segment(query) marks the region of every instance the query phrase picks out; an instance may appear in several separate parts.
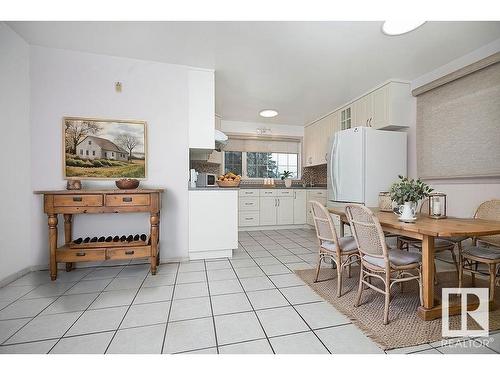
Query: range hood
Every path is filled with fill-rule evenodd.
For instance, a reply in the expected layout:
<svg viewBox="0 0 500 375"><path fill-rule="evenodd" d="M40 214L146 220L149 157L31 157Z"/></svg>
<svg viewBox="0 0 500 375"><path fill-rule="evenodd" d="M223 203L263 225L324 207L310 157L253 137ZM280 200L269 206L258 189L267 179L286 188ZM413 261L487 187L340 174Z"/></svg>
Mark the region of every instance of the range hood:
<svg viewBox="0 0 500 375"><path fill-rule="evenodd" d="M220 152L221 151L224 149L227 144L228 140L228 136L224 133L221 131L217 129L215 129L215 134L214 132L215 140L215 150Z"/></svg>

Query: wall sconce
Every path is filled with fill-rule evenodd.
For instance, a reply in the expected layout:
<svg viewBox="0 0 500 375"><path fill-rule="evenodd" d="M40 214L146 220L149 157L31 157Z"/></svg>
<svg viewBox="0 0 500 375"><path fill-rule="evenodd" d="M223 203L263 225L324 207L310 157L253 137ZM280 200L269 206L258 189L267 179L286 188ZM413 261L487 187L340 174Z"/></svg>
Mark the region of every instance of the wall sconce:
<svg viewBox="0 0 500 375"><path fill-rule="evenodd" d="M117 93L121 93L122 91L122 83L118 81L119 82L115 82L115 90Z"/></svg>

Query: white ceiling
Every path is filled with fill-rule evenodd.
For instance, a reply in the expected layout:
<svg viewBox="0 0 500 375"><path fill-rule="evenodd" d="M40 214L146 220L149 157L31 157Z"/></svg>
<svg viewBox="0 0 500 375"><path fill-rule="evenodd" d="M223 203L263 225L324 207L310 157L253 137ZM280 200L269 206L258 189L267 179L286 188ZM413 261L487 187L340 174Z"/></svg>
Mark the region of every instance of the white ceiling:
<svg viewBox="0 0 500 375"><path fill-rule="evenodd" d="M381 22L7 22L10 26L31 44L37 45L216 69L216 111L226 120L257 121L297 125L304 125L390 78L411 80L500 37L500 22L428 22L413 32L400 36L390 37L381 33ZM264 108L276 108L280 114L275 119L263 120L257 113Z"/></svg>

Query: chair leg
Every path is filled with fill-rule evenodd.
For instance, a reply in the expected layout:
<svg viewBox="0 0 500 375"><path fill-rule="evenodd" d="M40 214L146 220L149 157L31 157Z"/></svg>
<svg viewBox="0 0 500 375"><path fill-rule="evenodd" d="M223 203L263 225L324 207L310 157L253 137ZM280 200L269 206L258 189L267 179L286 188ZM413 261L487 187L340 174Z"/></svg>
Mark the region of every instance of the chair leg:
<svg viewBox="0 0 500 375"><path fill-rule="evenodd" d="M489 300L490 302L494 300L495 289L496 269L496 265L494 264L490 264L489 267L489 282L490 280L489 287Z"/></svg>
<svg viewBox="0 0 500 375"><path fill-rule="evenodd" d="M314 283L318 282L319 275L321 266L321 263L323 258L321 254L319 256L317 269L316 272L316 276L314 282Z"/></svg>
<svg viewBox="0 0 500 375"><path fill-rule="evenodd" d="M459 272L459 268L457 260L454 249L453 247L452 249L450 249L451 254L453 262L455 266L457 272L457 276Z"/></svg>
<svg viewBox="0 0 500 375"><path fill-rule="evenodd" d="M419 289L419 293L420 305L423 305L423 292L422 277L422 273L420 268L418 271L419 277L418 281Z"/></svg>
<svg viewBox="0 0 500 375"><path fill-rule="evenodd" d="M472 287L475 287L475 273L473 272L471 272L471 281ZM475 267L474 268L476 272L478 269L478 262L474 262L476 263L473 265L471 263L471 268Z"/></svg>
<svg viewBox="0 0 500 375"><path fill-rule="evenodd" d="M355 303L355 307L358 307L360 304L363 288L363 266L361 262L360 267L360 273L358 289L356 302Z"/></svg>
<svg viewBox="0 0 500 375"><path fill-rule="evenodd" d="M337 268L337 297L339 297L341 296L342 284L342 280L344 264L340 264Z"/></svg>
<svg viewBox="0 0 500 375"><path fill-rule="evenodd" d="M459 254L459 266L458 283L458 287L461 288L462 288L463 280L463 259L461 254Z"/></svg>
<svg viewBox="0 0 500 375"><path fill-rule="evenodd" d="M389 312L390 294L390 275L386 274L385 281L385 295L384 314L384 325L387 325L389 321L388 316Z"/></svg>
<svg viewBox="0 0 500 375"><path fill-rule="evenodd" d="M438 284L437 271L435 261L434 263L434 285L437 285Z"/></svg>

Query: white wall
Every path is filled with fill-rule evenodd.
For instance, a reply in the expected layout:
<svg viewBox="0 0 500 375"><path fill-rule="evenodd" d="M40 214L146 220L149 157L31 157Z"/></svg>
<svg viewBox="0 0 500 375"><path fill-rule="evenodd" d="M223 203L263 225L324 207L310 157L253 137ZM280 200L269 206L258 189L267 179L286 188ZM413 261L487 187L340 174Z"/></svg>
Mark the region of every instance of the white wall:
<svg viewBox="0 0 500 375"><path fill-rule="evenodd" d="M161 217L160 240L162 260L188 257L188 193L187 189L188 173L188 67L160 63L38 47L31 47L31 92L32 190L65 189L62 171L62 116L83 116L103 118L145 120L148 124L148 179L140 183L144 187L165 187ZM74 222L74 236L110 235L132 233L147 233L149 226L149 217L143 214L115 215L89 215L76 215ZM35 196L32 200L33 257L30 264L47 264L47 218L42 212L42 196ZM98 182L84 181L84 187L114 187L114 181ZM116 93L114 87L115 80L123 83L123 92Z"/></svg>
<svg viewBox="0 0 500 375"><path fill-rule="evenodd" d="M441 180L433 180L425 181L429 184L437 191L441 191L447 194L448 204L448 215L459 217L471 217L480 203L486 200L493 199L500 199L500 178L494 179L469 179ZM482 59L490 55L500 51L500 40L495 41L444 65L413 80L411 84L412 91L417 88L464 67ZM408 155L409 175L415 178L417 174L416 165L417 161L416 152L416 128L411 126L408 130Z"/></svg>
<svg viewBox="0 0 500 375"><path fill-rule="evenodd" d="M279 136L298 136L303 137L304 133L304 126L298 126L282 124L274 124L255 122L232 121L222 120L221 123L221 128L223 132L238 133L250 134L257 135L257 129L262 128L271 129L271 133L267 133L264 135Z"/></svg>
<svg viewBox="0 0 500 375"><path fill-rule="evenodd" d="M2 134L0 138L0 148L2 152L0 163L2 174L0 201L1 212L0 217L0 281L5 279L19 271L32 265L31 251L30 220L31 213L30 152L29 93L30 88L29 77L29 47L25 41L6 25L0 21L0 121Z"/></svg>

